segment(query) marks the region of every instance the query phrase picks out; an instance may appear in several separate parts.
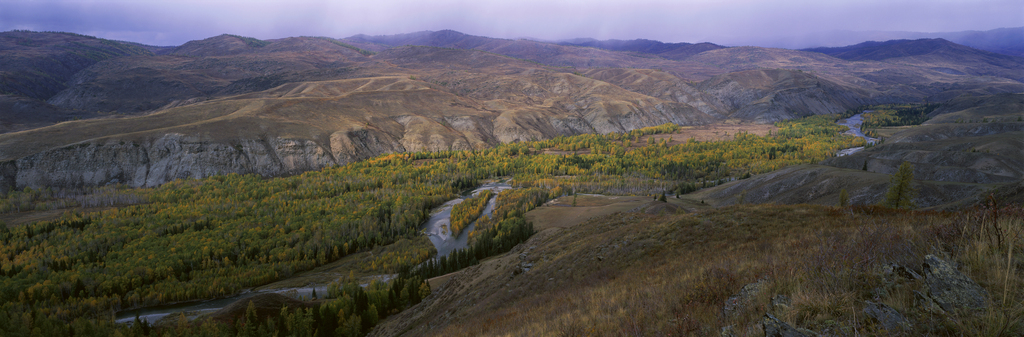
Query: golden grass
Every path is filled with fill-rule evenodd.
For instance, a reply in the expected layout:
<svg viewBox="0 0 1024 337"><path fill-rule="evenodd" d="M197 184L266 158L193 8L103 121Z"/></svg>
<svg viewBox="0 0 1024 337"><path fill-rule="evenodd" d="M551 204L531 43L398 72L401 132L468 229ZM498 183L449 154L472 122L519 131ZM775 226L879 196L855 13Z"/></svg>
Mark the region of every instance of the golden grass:
<svg viewBox="0 0 1024 337"><path fill-rule="evenodd" d="M1007 258L1010 247L1019 252L1024 241L1021 237L1023 212L1000 214L1000 245L994 228L986 230L978 213L899 212L873 207L842 209L820 206L741 205L692 214L655 216L631 213L618 213L564 229L553 229L526 244L537 247L528 253L534 269L510 279L504 273L496 273L502 286L492 289L471 289L465 291L489 293L469 305L461 300L465 293L453 293L462 304L444 309L473 314L471 318L450 321L429 331L431 335L458 336L508 335L554 336L685 335L716 335L722 327L731 325L738 336L762 335L759 322L772 296L780 293L793 299L791 309L777 316L795 326L835 335L884 335L888 333L861 313L866 301L885 302L915 322L912 334L955 335L1012 335L1024 331L1021 320L1024 309L1024 286L1020 254ZM884 278L880 269L891 262L919 271L925 254L943 255L962 265L961 269L991 293L991 307L983 313L951 313L949 317L927 314L915 305L913 291L923 289L919 281L895 282ZM753 300L729 316L722 312L724 302L746 284L764 279L765 287Z"/></svg>

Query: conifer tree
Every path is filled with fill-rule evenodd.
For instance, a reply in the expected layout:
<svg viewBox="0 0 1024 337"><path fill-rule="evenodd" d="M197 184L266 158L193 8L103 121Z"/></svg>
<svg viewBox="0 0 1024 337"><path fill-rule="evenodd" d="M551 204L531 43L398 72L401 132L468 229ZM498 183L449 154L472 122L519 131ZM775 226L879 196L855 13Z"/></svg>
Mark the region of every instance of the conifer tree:
<svg viewBox="0 0 1024 337"><path fill-rule="evenodd" d="M886 207L900 209L911 209L917 207L912 200L917 194L917 190L910 186L913 181L913 167L910 163L905 161L900 166L897 172L891 177L889 189L881 204Z"/></svg>

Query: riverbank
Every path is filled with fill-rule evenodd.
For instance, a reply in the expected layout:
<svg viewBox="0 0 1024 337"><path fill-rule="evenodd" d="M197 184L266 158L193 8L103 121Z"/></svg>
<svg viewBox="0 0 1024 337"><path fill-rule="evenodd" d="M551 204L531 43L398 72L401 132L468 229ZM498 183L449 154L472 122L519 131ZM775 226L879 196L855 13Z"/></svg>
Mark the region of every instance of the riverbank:
<svg viewBox="0 0 1024 337"><path fill-rule="evenodd" d="M859 113L849 118L839 120L835 123L842 126L846 126L850 129L843 134L851 135L862 138L870 145L875 145L881 140L867 136L862 132L861 127L863 124L863 114ZM836 156L844 156L853 154L863 150L865 147L855 147L841 150L836 153Z"/></svg>

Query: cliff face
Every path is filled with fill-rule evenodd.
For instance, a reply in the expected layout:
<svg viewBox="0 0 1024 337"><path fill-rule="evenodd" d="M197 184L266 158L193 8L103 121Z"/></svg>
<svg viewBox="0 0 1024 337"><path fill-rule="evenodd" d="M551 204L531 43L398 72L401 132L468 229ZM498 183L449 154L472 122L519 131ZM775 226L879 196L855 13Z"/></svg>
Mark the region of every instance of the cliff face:
<svg viewBox="0 0 1024 337"><path fill-rule="evenodd" d="M214 143L179 134L168 134L162 137L141 143L111 140L101 143L83 143L37 153L14 161L13 169L9 163L5 168L6 182L19 188L44 186L65 187L89 186L120 183L135 187L153 187L174 179L187 178L201 178L217 174L236 173L253 173L269 176L292 174L338 164L332 153L312 141L279 138L242 140L235 144ZM370 152L364 152L361 156L371 156Z"/></svg>

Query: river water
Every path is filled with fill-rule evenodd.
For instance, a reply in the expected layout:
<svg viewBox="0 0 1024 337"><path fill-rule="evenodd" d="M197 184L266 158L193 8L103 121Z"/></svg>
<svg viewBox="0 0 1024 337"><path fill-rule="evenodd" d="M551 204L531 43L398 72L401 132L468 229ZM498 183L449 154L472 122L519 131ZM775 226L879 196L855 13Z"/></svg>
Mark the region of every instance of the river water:
<svg viewBox="0 0 1024 337"><path fill-rule="evenodd" d="M153 323L169 315L175 315L184 312L187 318L191 320L203 314L211 313L227 306L236 301L255 296L264 293L278 293L295 298L311 298L314 290L320 297L328 295L328 285L321 286L279 289L263 291L255 291L247 290L242 293L231 297L208 300L179 303L121 311L116 314L115 323L132 323L137 316L141 320ZM455 250L467 247L468 241L468 234L475 228L476 220L472 223L457 236L453 237L448 230L452 206L462 202L471 196L475 196L485 190L491 190L495 193L488 202L482 215L491 215L495 206L497 192L512 188L509 184L493 182L484 184L460 197L449 201L432 211L431 216L421 227L422 231L427 235L438 251L438 256L445 256ZM392 276L386 275L380 278L386 282ZM361 284L365 287L369 284Z"/></svg>
<svg viewBox="0 0 1024 337"><path fill-rule="evenodd" d="M866 142L873 145L877 143L880 139L868 137L862 132L861 127L863 123L863 118L862 114L857 114L849 118L837 121L837 124L851 128L844 133L865 139ZM849 155L860 151L864 149L864 147L855 147L841 150L835 155L840 156ZM869 110L865 110L864 113L872 112Z"/></svg>
<svg viewBox="0 0 1024 337"><path fill-rule="evenodd" d="M449 230L451 211L453 206L464 201L467 198L457 198L447 202L433 211L430 218L422 225L421 229L428 237L438 251L437 257L446 256L456 250L466 248L468 244L468 235L475 227L476 221L472 222L469 226L456 236L452 236ZM491 198L488 202L482 214L490 216L494 209L498 192L512 188L509 184L494 182L484 184L470 192L469 195L475 196L485 190L490 190L494 192Z"/></svg>

